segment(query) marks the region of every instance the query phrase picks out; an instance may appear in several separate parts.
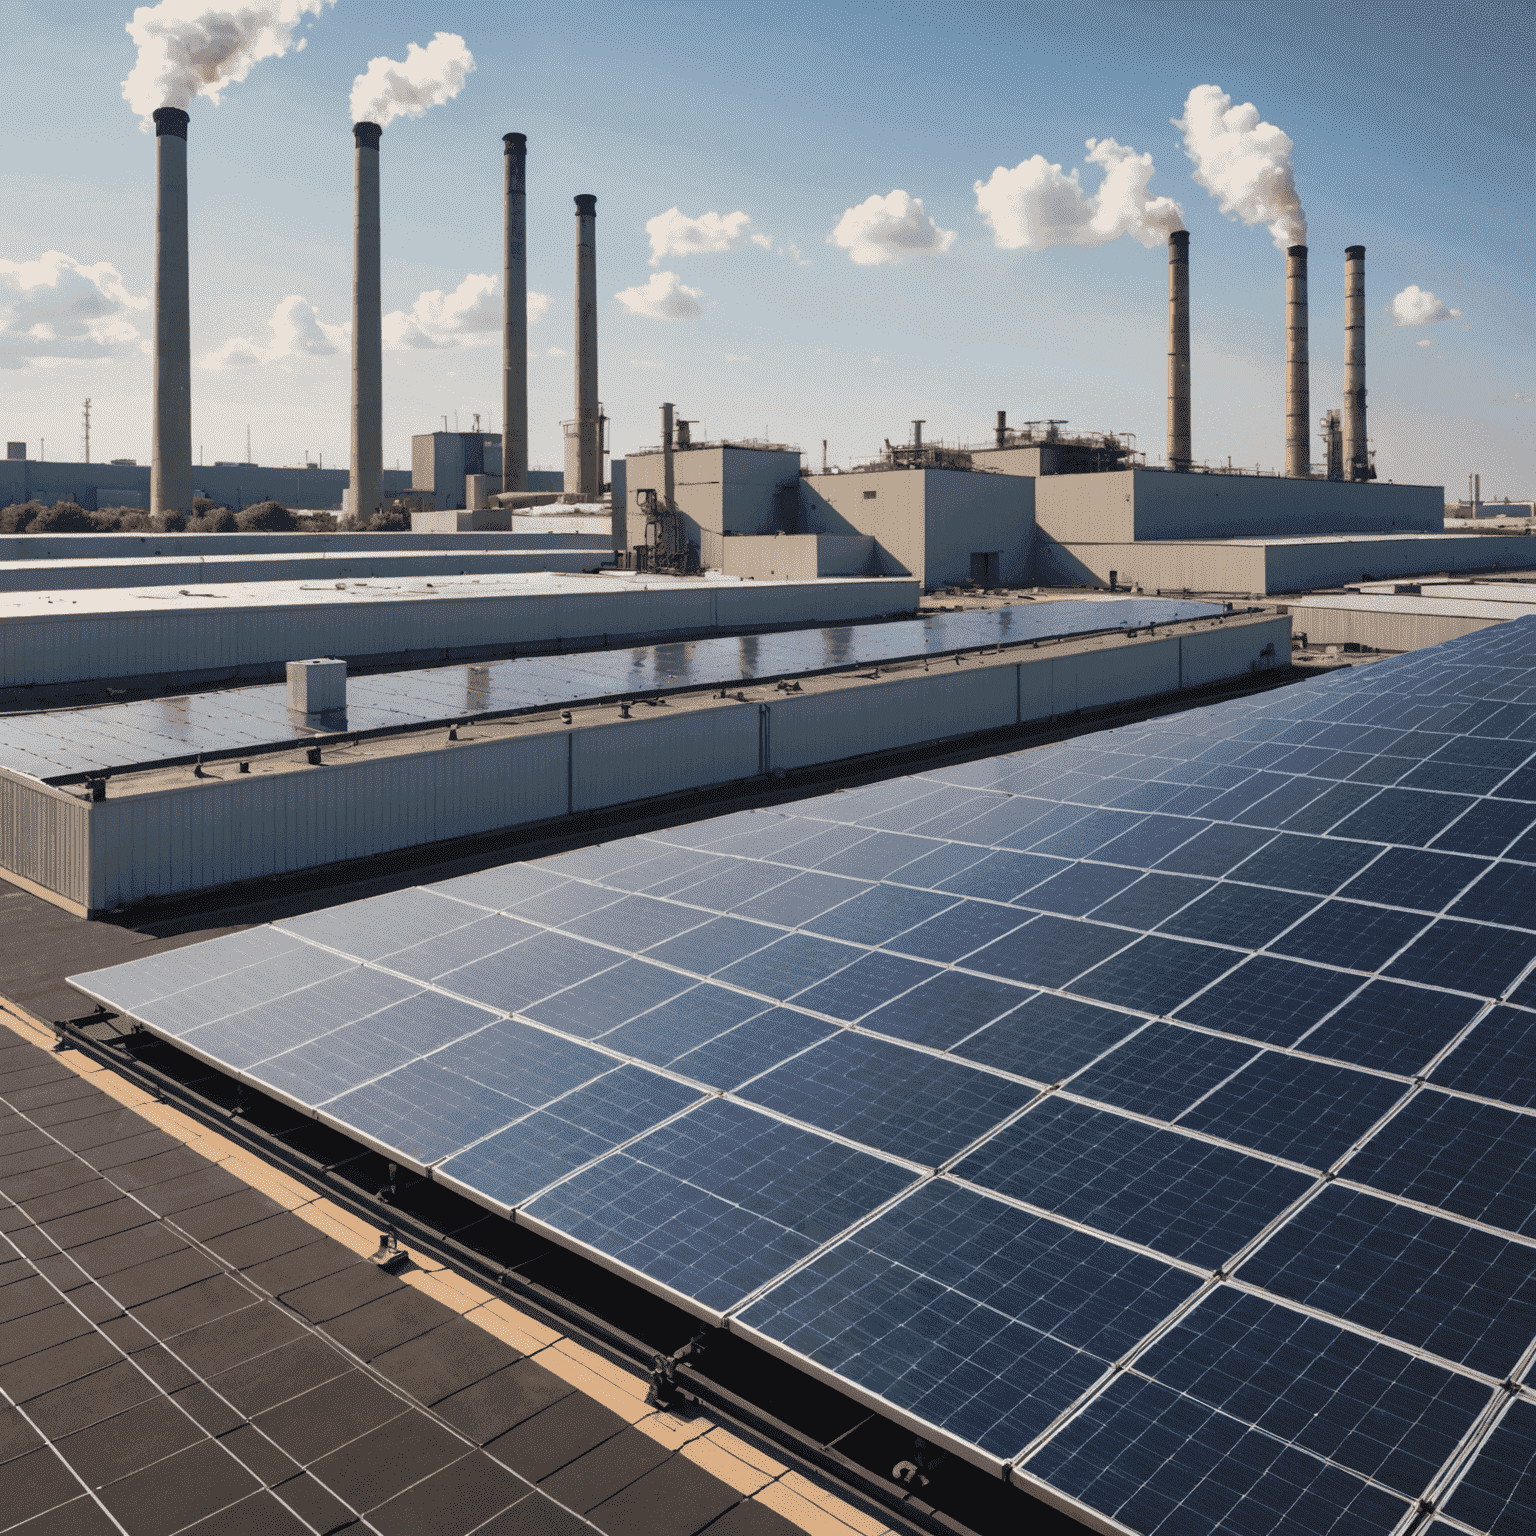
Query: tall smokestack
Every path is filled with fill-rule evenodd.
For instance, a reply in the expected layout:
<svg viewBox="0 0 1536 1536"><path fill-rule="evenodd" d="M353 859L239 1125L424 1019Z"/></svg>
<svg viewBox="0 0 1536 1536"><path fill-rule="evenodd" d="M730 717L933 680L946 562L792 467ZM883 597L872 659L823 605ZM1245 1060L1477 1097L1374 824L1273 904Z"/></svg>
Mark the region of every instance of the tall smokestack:
<svg viewBox="0 0 1536 1536"><path fill-rule="evenodd" d="M527 490L527 307L526 224L526 135L519 133L504 134L504 306L502 408L502 489L507 492Z"/></svg>
<svg viewBox="0 0 1536 1536"><path fill-rule="evenodd" d="M1189 233L1178 229L1170 234L1168 244L1169 268L1169 317L1167 431L1167 466L1171 471L1189 471L1192 463L1191 394L1189 308Z"/></svg>
<svg viewBox="0 0 1536 1536"><path fill-rule="evenodd" d="M575 487L583 501L595 501L601 494L597 360L597 318L595 248L595 194L576 195L575 426Z"/></svg>
<svg viewBox="0 0 1536 1536"><path fill-rule="evenodd" d="M995 447L1000 448L1006 447L1007 430L1006 411L1000 409L997 413L995 431Z"/></svg>
<svg viewBox="0 0 1536 1536"><path fill-rule="evenodd" d="M152 112L156 135L157 202L151 500L152 512L192 511L192 484L190 410L190 340L186 142L189 114L179 108L162 107Z"/></svg>
<svg viewBox="0 0 1536 1536"><path fill-rule="evenodd" d="M1352 245L1345 250L1345 360L1343 434L1343 477L1354 482L1368 479L1369 462L1366 435L1365 333L1366 313L1365 308L1364 245Z"/></svg>
<svg viewBox="0 0 1536 1536"><path fill-rule="evenodd" d="M675 473L673 453L674 425L674 404L669 402L661 404L663 469L663 509L671 509L674 503L675 483Z"/></svg>
<svg viewBox="0 0 1536 1536"><path fill-rule="evenodd" d="M382 366L379 191L379 149L382 127L369 121L354 124L355 170L354 275L352 317L352 378L349 512L366 522L382 504Z"/></svg>
<svg viewBox="0 0 1536 1536"><path fill-rule="evenodd" d="M1310 433L1307 263L1308 248L1304 245L1292 245L1287 250L1286 446L1285 473L1287 477L1304 478L1310 474Z"/></svg>

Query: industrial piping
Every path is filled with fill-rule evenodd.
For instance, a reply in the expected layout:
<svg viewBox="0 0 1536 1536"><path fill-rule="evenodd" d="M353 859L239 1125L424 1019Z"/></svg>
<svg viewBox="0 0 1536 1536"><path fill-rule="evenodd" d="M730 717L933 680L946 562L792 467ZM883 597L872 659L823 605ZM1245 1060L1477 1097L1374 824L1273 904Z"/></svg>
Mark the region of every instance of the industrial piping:
<svg viewBox="0 0 1536 1536"><path fill-rule="evenodd" d="M1285 476L1293 478L1308 478L1310 474L1310 429L1307 272L1308 247L1294 244L1287 251L1286 279L1287 295L1286 380L1286 443Z"/></svg>
<svg viewBox="0 0 1536 1536"><path fill-rule="evenodd" d="M566 490L575 489L583 502L596 501L601 494L601 463L597 365L597 321L595 243L595 194L576 195L575 421L574 425L574 454L567 453Z"/></svg>
<svg viewBox="0 0 1536 1536"><path fill-rule="evenodd" d="M1366 431L1365 335L1366 312L1365 307L1364 245L1351 245L1345 250L1345 360L1343 434L1343 478L1352 481L1364 481L1370 478Z"/></svg>
<svg viewBox="0 0 1536 1536"><path fill-rule="evenodd" d="M502 492L519 492L527 490L528 449L527 407L526 135L519 133L504 134L504 298L502 412Z"/></svg>
<svg viewBox="0 0 1536 1536"><path fill-rule="evenodd" d="M191 467L189 275L186 144L189 114L179 108L163 107L155 110L157 199L151 493L151 512L192 511L193 488Z"/></svg>
<svg viewBox="0 0 1536 1536"><path fill-rule="evenodd" d="M352 314L352 368L351 445L348 511L366 523L382 504L382 364L379 189L379 149L382 127L369 121L354 124L355 156L354 276Z"/></svg>
<svg viewBox="0 0 1536 1536"><path fill-rule="evenodd" d="M1171 233L1168 240L1169 286L1168 396L1167 411L1167 468L1173 471L1188 471L1192 464L1191 396L1189 306L1189 233L1179 229Z"/></svg>

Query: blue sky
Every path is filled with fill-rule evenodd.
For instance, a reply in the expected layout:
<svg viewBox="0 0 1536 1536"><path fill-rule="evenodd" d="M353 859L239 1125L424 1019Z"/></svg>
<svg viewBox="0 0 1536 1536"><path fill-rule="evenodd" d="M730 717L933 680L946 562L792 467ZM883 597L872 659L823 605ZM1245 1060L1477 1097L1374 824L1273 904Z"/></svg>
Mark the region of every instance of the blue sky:
<svg viewBox="0 0 1536 1536"><path fill-rule="evenodd" d="M1037 155L1097 188L1084 141L1111 139L1153 158L1148 196L1175 199L1191 232L1195 456L1272 467L1283 461L1283 261L1265 228L1230 220L1194 178L1176 119L1195 86L1214 84L1291 137L1295 185L1310 226L1313 417L1342 395L1343 246L1367 245L1369 423L1382 478L1444 485L1452 500L1478 470L1486 496L1536 493L1531 11L1515 6L1163 4L599 5L417 5L341 0L299 25L305 48L259 62L215 104L195 99L189 140L195 440L210 461L243 457L246 424L258 462L346 461L351 243L350 87L372 58L458 33L477 63L455 98L387 126L382 146L384 306L409 341L385 353L385 464L409 464L409 435L499 409L499 337L474 325L499 310L500 295L465 279L499 276L501 133L529 134L529 285L551 303L530 331L530 441L535 463L559 465L561 420L571 415L572 194L593 191L598 200L601 388L618 453L656 439L658 402L669 398L710 437L773 437L844 463L870 456L923 416L927 438L983 441L996 411L1134 434L1155 463L1165 447L1165 249L1125 236L1092 246L1000 249L972 187ZM0 211L0 410L5 437L78 459L81 399L93 398L93 458L149 456L148 310L153 254L153 146L121 93L135 59L127 6L13 3L7 8L8 146ZM947 237L869 265L828 239L850 209L902 190ZM737 248L652 257L645 224L675 206L686 219L721 214ZM1394 325L1386 306L1412 284L1461 314L1428 324ZM681 319L635 313L614 295L631 289L671 295ZM299 351L270 328L275 309L296 295L287 312Z"/></svg>

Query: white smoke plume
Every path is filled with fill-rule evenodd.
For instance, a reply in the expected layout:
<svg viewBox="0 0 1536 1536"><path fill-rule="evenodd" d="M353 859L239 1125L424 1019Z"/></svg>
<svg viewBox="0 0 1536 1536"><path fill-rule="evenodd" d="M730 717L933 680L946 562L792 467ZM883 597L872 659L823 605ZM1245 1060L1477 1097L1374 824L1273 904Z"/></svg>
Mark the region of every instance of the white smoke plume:
<svg viewBox="0 0 1536 1536"><path fill-rule="evenodd" d="M693 319L702 313L703 290L685 286L675 272L665 271L653 274L646 284L634 286L614 295L629 313L644 318L666 320Z"/></svg>
<svg viewBox="0 0 1536 1536"><path fill-rule="evenodd" d="M651 247L650 265L655 266L665 257L723 253L738 249L749 239L760 245L771 246L771 236L750 233L751 220L749 215L739 210L726 215L711 211L694 218L683 215L678 206L648 220L645 226Z"/></svg>
<svg viewBox="0 0 1536 1536"><path fill-rule="evenodd" d="M502 301L498 293L499 279L492 275L469 273L454 291L428 290L421 293L408 311L397 310L382 316L383 345L390 350L421 350L494 345L499 339L502 325ZM550 309L551 296L529 290L526 301L527 322L534 325Z"/></svg>
<svg viewBox="0 0 1536 1536"><path fill-rule="evenodd" d="M1251 103L1233 107L1230 96L1214 85L1199 85L1188 94L1182 118L1171 120L1183 133L1186 152L1195 165L1194 180L1217 199L1221 212L1250 226L1266 224L1278 249L1307 242L1307 220L1297 192L1292 165L1293 141L1275 125L1260 120L1257 108Z"/></svg>
<svg viewBox="0 0 1536 1536"><path fill-rule="evenodd" d="M277 304L268 323L270 336L264 341L242 336L230 337L217 349L201 359L201 366L213 370L229 367L246 367L282 361L288 358L330 356L349 346L350 324L329 324L320 320L318 311L302 295L290 294Z"/></svg>
<svg viewBox="0 0 1536 1536"><path fill-rule="evenodd" d="M384 127L400 116L420 117L431 107L449 101L461 91L467 75L475 69L475 62L461 35L438 31L426 49L410 42L404 62L378 57L371 59L367 71L355 79L350 100L352 122L372 122Z"/></svg>
<svg viewBox="0 0 1536 1536"><path fill-rule="evenodd" d="M48 251L35 260L22 262L0 259L0 369L20 369L30 361L45 363L59 360L104 358L131 347L140 337L128 315L149 309L150 299L129 293L117 269L105 262L88 266L59 251Z"/></svg>
<svg viewBox="0 0 1536 1536"><path fill-rule="evenodd" d="M1458 309L1449 308L1432 292L1424 290L1417 285L1410 285L1394 296L1387 309L1395 326L1416 326L1432 324L1459 317L1464 313Z"/></svg>
<svg viewBox="0 0 1536 1536"><path fill-rule="evenodd" d="M998 165L987 182L974 182L978 210L987 221L998 248L1041 250L1064 244L1093 247L1129 234L1147 248L1166 242L1169 234L1184 227L1181 206L1166 196L1150 197L1147 188L1154 171L1153 158L1108 138L1086 140L1087 160L1103 169L1103 177L1095 193L1084 194L1076 166L1068 176L1038 153L1010 170Z"/></svg>
<svg viewBox="0 0 1536 1536"><path fill-rule="evenodd" d="M873 195L860 204L846 210L828 239L828 243L846 249L855 265L876 265L898 261L911 254L947 252L956 240L956 232L942 230L925 212L921 199L911 197L903 190L897 189L885 196Z"/></svg>
<svg viewBox="0 0 1536 1536"><path fill-rule="evenodd" d="M319 16L331 0L272 0L222 8L205 0L161 0L158 5L137 7L126 29L138 49L137 62L122 86L123 97L139 116L144 132L153 129L152 112L163 105L188 110L195 96L205 95L216 105L225 86L243 81L257 62L305 48L305 38L294 39L294 32L305 15Z"/></svg>

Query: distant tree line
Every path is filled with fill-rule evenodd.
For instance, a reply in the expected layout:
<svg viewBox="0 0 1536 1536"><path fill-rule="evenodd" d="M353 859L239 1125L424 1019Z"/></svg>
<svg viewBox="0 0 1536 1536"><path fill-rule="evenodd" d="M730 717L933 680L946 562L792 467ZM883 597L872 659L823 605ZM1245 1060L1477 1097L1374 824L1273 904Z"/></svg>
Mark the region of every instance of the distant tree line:
<svg viewBox="0 0 1536 1536"><path fill-rule="evenodd" d="M277 501L264 501L237 512L201 497L194 499L192 516L176 511L153 515L137 507L102 508L91 512L72 502L62 501L48 507L34 500L0 507L0 534L172 533L287 532L410 531L410 514L398 503L381 509L365 522L350 514L339 517L332 512L295 513Z"/></svg>

